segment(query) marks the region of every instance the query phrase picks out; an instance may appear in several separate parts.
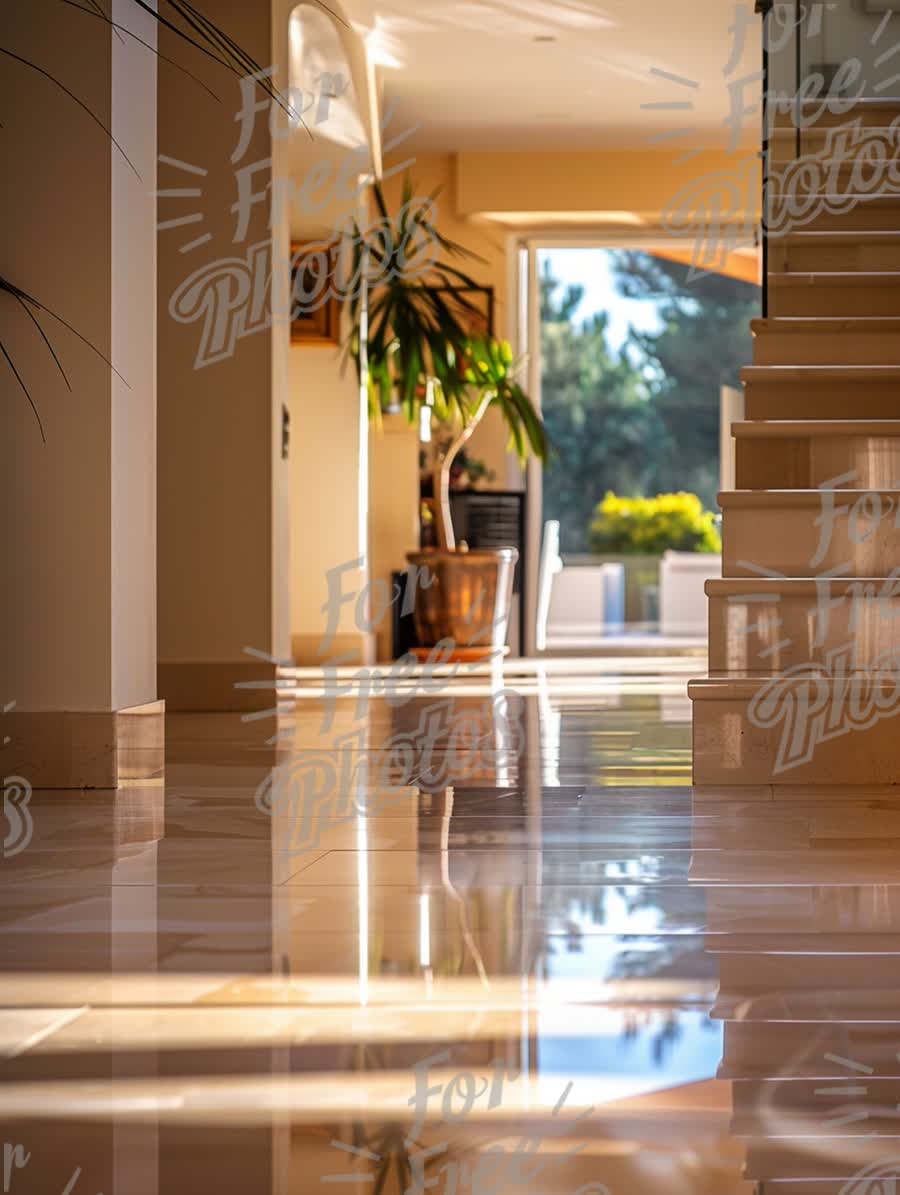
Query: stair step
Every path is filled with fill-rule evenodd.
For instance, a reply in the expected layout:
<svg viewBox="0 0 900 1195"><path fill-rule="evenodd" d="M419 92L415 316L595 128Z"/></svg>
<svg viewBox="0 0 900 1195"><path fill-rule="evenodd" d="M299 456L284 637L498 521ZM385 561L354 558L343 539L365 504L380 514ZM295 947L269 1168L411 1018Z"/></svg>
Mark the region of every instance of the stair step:
<svg viewBox="0 0 900 1195"><path fill-rule="evenodd" d="M813 271L824 272L856 272L900 270L900 232L894 230L861 232L855 230L823 231L794 230L783 236L773 238L769 245L769 272L801 273Z"/></svg>
<svg viewBox="0 0 900 1195"><path fill-rule="evenodd" d="M690 882L712 888L717 885L806 886L821 882L826 877L840 875L842 884L867 884L900 885L900 855L888 841L883 849L870 846L865 849L826 847L802 854L791 848L748 852L742 849L697 852L691 861ZM822 961L830 957L823 954L745 955L726 953L719 956L719 973L723 991L744 996L759 990L782 991L794 987L812 991L821 988L873 986L880 969L886 982L895 973L900 984L900 948L892 955L853 955L852 976L847 976L847 958L843 955L834 955L830 972ZM790 979L782 989L761 978L764 972L753 969L764 960L784 959L786 970L793 968ZM867 968L866 959L873 961L873 968ZM745 981L736 981L747 972ZM896 740L895 725L891 730ZM775 973L774 963L769 972Z"/></svg>
<svg viewBox="0 0 900 1195"><path fill-rule="evenodd" d="M770 137L783 130L795 135L798 122L803 134L819 129L845 125L849 120L859 119L866 126L890 126L895 118L900 117L900 98L890 97L862 97L846 101L825 100L824 98L801 100L798 108L792 99L790 108L770 106Z"/></svg>
<svg viewBox="0 0 900 1195"><path fill-rule="evenodd" d="M862 1135L843 1136L838 1129L831 1128L826 1149L821 1136L809 1139L755 1140L748 1144L745 1175L762 1183L758 1195L894 1195L888 1183L894 1175L900 1177L900 1149L895 1138L872 1137L869 1141ZM861 1176L863 1171L869 1171L871 1179ZM882 1182L876 1178L880 1169Z"/></svg>
<svg viewBox="0 0 900 1195"><path fill-rule="evenodd" d="M884 166L894 152L898 137L898 116L892 122L883 117L875 123L864 122L860 116L850 116L840 123L829 127L822 127L800 130L799 145L796 129L781 127L772 129L769 136L768 163L770 174L792 170L803 172L822 167L827 163L831 172L825 178L834 178L835 163L842 163L842 173L849 175L858 159L859 165L857 177L866 178L873 171L880 171L884 179L884 190L897 190L894 179Z"/></svg>
<svg viewBox="0 0 900 1195"><path fill-rule="evenodd" d="M894 122L900 118L900 109L881 109L864 114L860 112L849 111L843 114L834 113L835 120L832 124L816 123L807 126L802 121L799 128L793 116L782 115L770 124L768 141L770 154L777 155L778 160L791 160L797 158L798 134L800 155L819 152L829 144L834 144L843 134L852 135L858 128L864 130L867 137L882 136L886 139L895 135Z"/></svg>
<svg viewBox="0 0 900 1195"><path fill-rule="evenodd" d="M839 1115L839 1109L868 1109L873 1118L882 1118L887 1110L895 1111L900 1099L900 1078L896 1058L893 1064L894 1073L878 1077L844 1072L839 1079L823 1080L817 1077L796 1077L790 1074L746 1078L734 1077L733 1106L736 1114L748 1116L748 1121L764 1109L776 1117L781 1110L788 1116L808 1115L808 1131L810 1135L831 1133L833 1126L826 1123L828 1118ZM873 1131L872 1127L862 1128L866 1120L844 1126L847 1135ZM892 1131L900 1137L900 1122L895 1119ZM848 1086L858 1090L851 1093L845 1090Z"/></svg>
<svg viewBox="0 0 900 1195"><path fill-rule="evenodd" d="M900 367L900 317L821 317L817 318L786 317L752 320L754 364L759 365L826 365L849 366L893 365ZM900 413L900 387L898 387L897 408ZM897 376L900 383L900 370Z"/></svg>
<svg viewBox="0 0 900 1195"><path fill-rule="evenodd" d="M828 877L823 875L823 883L819 887L814 876L812 885L770 889L754 887L717 887L707 890L707 932L729 932L736 927L741 932L767 934L775 939L801 932L818 937L824 944L838 934L851 933L862 937L875 933L888 933L895 937L900 929L900 885L886 889L864 884L833 889L827 885ZM761 809L765 816L775 821L776 813L785 805L795 809L799 799L793 791L788 803L769 801ZM848 808L848 817L852 817L855 802L846 789L841 789L839 801ZM869 820L874 814L867 808L858 815L858 820ZM823 796L819 787L815 799L822 804ZM896 1047L900 1050L900 1030L893 1034L899 1039ZM894 837L892 825L886 837ZM817 852L817 847L810 850L811 856Z"/></svg>
<svg viewBox="0 0 900 1195"><path fill-rule="evenodd" d="M710 1012L711 1019L752 1025L760 1027L787 1022L819 1022L832 1025L845 1023L881 1025L893 1029L895 1037L900 1033L900 1012L895 992L880 987L852 990L839 986L810 991L783 990L745 995L721 989Z"/></svg>
<svg viewBox="0 0 900 1195"><path fill-rule="evenodd" d="M843 204L849 206L863 197L878 195L900 195L900 188L888 163L895 147L888 149L883 143L880 158L854 159L850 149L845 157L825 158L807 154L802 159L783 162L770 160L766 191L768 200L766 224L773 230L795 225L805 214L819 206L820 197L826 194L842 196Z"/></svg>
<svg viewBox="0 0 900 1195"><path fill-rule="evenodd" d="M861 669L900 669L900 576L889 578L793 579L733 578L707 581L704 588L709 599L709 674L771 674L813 663L826 665L831 676L846 676Z"/></svg>
<svg viewBox="0 0 900 1195"><path fill-rule="evenodd" d="M847 678L832 678L821 667L810 677L747 676L711 677L690 681L687 689L693 705L693 744L694 784L700 786L772 785L777 786L819 785L826 791L832 786L900 785L900 753L897 749L897 716L900 711L896 680L876 679L850 686L856 702L849 703ZM866 882L862 873L856 880Z"/></svg>
<svg viewBox="0 0 900 1195"><path fill-rule="evenodd" d="M881 985L885 991L896 990L900 984L900 953L891 956L881 955L855 955L850 959L844 955L761 955L749 956L723 955L719 957L720 984L723 992L749 994L761 992L812 992L837 989L848 991L862 991ZM886 852L884 874L894 874L900 866L900 860L894 859L893 864Z"/></svg>
<svg viewBox="0 0 900 1195"><path fill-rule="evenodd" d="M892 193L850 197L834 193L824 193L809 202L802 211L782 214L777 225L772 220L769 236L770 246L793 231L880 231L900 230L900 193Z"/></svg>
<svg viewBox="0 0 900 1195"><path fill-rule="evenodd" d="M835 485L835 479L854 472L860 489L900 489L900 419L882 420L746 420L733 424L732 432L736 440L736 488L760 490L778 488L807 489Z"/></svg>
<svg viewBox="0 0 900 1195"><path fill-rule="evenodd" d="M843 1059L860 1062L871 1068L873 1076L895 1076L899 1074L897 1026L859 1022L839 1022L828 1024L817 1022L788 1022L768 1024L763 1031L757 1023L729 1022L724 1027L723 1057L717 1074L722 1078L759 1078L786 1075L798 1078L847 1079L858 1073L838 1060Z"/></svg>
<svg viewBox="0 0 900 1195"><path fill-rule="evenodd" d="M900 489L869 491L853 489L832 490L751 490L722 492L717 499L723 514L723 575L730 578L759 576L759 569L789 577L806 577L849 565L849 576L887 577L900 561Z"/></svg>
<svg viewBox="0 0 900 1195"><path fill-rule="evenodd" d="M900 272L882 271L837 272L833 271L799 272L782 272L769 273L769 293L770 311L773 316L900 316Z"/></svg>
<svg viewBox="0 0 900 1195"><path fill-rule="evenodd" d="M749 366L741 370L741 380L745 389L745 411L747 419L879 419L900 418L900 366L847 366L843 364L791 364L791 366ZM771 319L769 324L782 325L785 319Z"/></svg>
<svg viewBox="0 0 900 1195"><path fill-rule="evenodd" d="M820 933L800 934L760 931L754 934L741 931L732 933L706 933L703 938L703 952L715 955L738 955L754 957L767 954L802 956L842 955L852 965L853 956L896 955L900 949L896 933L831 933L824 935ZM900 1078L900 1064L896 1059L896 1047L891 1062L892 1072ZM883 840L883 846L897 849L900 839Z"/></svg>

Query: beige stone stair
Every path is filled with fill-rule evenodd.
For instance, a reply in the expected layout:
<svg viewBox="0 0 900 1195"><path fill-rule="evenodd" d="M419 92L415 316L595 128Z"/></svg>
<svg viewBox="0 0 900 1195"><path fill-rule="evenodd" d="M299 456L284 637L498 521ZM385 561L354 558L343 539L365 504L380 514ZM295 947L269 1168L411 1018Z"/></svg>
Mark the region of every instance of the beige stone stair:
<svg viewBox="0 0 900 1195"><path fill-rule="evenodd" d="M892 578L790 579L726 579L707 582L705 587L709 600L709 666L711 674L766 675L810 663L827 664L831 675L846 675L857 669L873 669L891 660L900 669L900 576Z"/></svg>
<svg viewBox="0 0 900 1195"><path fill-rule="evenodd" d="M796 115L799 110L802 137L805 141L817 131L843 125L852 120L858 120L866 127L888 127L900 113L900 98L892 97L857 98L844 112L836 110L837 105L824 105L821 100L803 100L798 109L792 102L789 109L785 107L771 111L770 136L773 141L779 137L790 142L795 142L797 124Z"/></svg>
<svg viewBox="0 0 900 1195"><path fill-rule="evenodd" d="M900 489L874 491L845 488L838 490L759 490L733 491L720 494L718 501L723 513L723 577L760 577L761 570L773 576L804 577L848 566L851 577L887 577L900 561Z"/></svg>
<svg viewBox="0 0 900 1195"><path fill-rule="evenodd" d="M837 1020L829 1023L794 1021L770 1021L762 1033L758 1023L731 1020L725 1024L723 1057L718 1070L719 1077L732 1079L770 1078L786 1072L796 1077L825 1080L848 1079L848 1068L835 1061L835 1057L864 1058L875 1076L882 1077L897 1076L899 1070L897 1056L900 1023L852 1022Z"/></svg>
<svg viewBox="0 0 900 1195"><path fill-rule="evenodd" d="M864 674L848 683L846 676L830 677L825 669L809 667L809 675L787 677L733 674L690 681L688 691L693 703L693 742L694 784L702 789L717 786L778 786L790 789L809 786L826 791L833 786L900 785L900 706L896 678L884 679ZM778 882L774 872L766 882Z"/></svg>
<svg viewBox="0 0 900 1195"><path fill-rule="evenodd" d="M769 252L770 269L774 272L800 273L813 271L828 272L874 272L900 270L900 231L891 230L847 231L842 230L820 231L799 230L789 232L772 240Z"/></svg>
<svg viewBox="0 0 900 1195"><path fill-rule="evenodd" d="M806 419L820 420L853 418L882 420L900 417L900 371L895 366L863 365L784 364L747 366L740 372L746 397L745 410L746 418L751 420Z"/></svg>
<svg viewBox="0 0 900 1195"><path fill-rule="evenodd" d="M819 202L811 206L802 219L795 219L790 226L792 231L891 231L900 229L900 192L881 195L856 195L849 203L845 194L827 194L818 197ZM790 229L782 233L774 232L771 243L775 245L782 235L790 235Z"/></svg>
<svg viewBox="0 0 900 1195"><path fill-rule="evenodd" d="M741 489L795 488L810 489L834 484L834 479L849 473L855 475L857 489L900 489L900 419L878 420L841 419L819 420L782 420L746 420L734 424L732 429L736 440L736 485Z"/></svg>
<svg viewBox="0 0 900 1195"><path fill-rule="evenodd" d="M900 316L900 272L882 271L819 271L770 272L770 313L774 316Z"/></svg>
<svg viewBox="0 0 900 1195"><path fill-rule="evenodd" d="M900 317L821 317L815 318L788 317L752 320L754 365L834 365L851 367L854 362L864 360L874 365L892 365L898 367L897 379L900 383ZM899 383L895 405L900 413L900 387Z"/></svg>

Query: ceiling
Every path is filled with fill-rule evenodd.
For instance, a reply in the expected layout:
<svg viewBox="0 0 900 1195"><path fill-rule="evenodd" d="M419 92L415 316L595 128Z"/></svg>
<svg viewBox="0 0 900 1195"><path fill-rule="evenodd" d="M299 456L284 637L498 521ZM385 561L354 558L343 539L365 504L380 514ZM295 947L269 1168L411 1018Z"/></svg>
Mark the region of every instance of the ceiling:
<svg viewBox="0 0 900 1195"><path fill-rule="evenodd" d="M734 69L723 73L732 55L735 4L724 0L586 0L344 0L352 22L369 31L369 44L379 67L385 110L393 109L392 130L417 128L412 144L420 150L586 149L619 147L663 149L677 157L681 146L721 147L728 144L729 82L760 71L760 19L751 19ZM745 144L758 136L759 114L743 115ZM757 79L746 85L744 106L758 104L760 85ZM651 109L641 105L674 102L692 106L680 109ZM655 70L679 77L683 82L661 77ZM752 0L745 0L743 10L750 14Z"/></svg>

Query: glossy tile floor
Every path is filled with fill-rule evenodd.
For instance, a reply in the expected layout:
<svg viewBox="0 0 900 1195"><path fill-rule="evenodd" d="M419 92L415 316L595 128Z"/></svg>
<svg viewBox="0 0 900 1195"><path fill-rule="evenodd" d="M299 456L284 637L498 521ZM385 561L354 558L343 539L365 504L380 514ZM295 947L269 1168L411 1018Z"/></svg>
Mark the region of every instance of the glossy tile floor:
<svg viewBox="0 0 900 1195"><path fill-rule="evenodd" d="M169 716L166 780L107 793L35 792L31 844L2 863L0 1022L4 1190L15 1195L276 1195L322 1191L575 1195L889 1194L900 1151L900 793L745 790L693 793L690 786L690 708L684 685L697 660L563 662L505 677L440 677L332 698L306 674L287 677L270 717Z"/></svg>

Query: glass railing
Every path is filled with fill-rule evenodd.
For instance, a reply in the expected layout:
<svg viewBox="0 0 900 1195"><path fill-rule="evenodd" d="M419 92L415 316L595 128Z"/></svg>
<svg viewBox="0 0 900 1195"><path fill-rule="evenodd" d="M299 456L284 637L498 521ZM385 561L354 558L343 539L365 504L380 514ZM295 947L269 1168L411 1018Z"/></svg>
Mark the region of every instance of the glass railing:
<svg viewBox="0 0 900 1195"><path fill-rule="evenodd" d="M881 103L900 97L900 9L893 0L859 0L858 5L836 0L756 0L755 10L763 19L762 106L762 184L763 314L769 314L768 266L770 239L812 220L816 205L782 201L793 187L800 194L811 194L819 179L829 190L842 179L833 163L836 156L849 166L850 156L874 159L881 153L896 161L898 137L883 139L883 147L868 146L860 153L860 140L851 126L862 102ZM823 126L838 127L827 138L822 135Z"/></svg>

